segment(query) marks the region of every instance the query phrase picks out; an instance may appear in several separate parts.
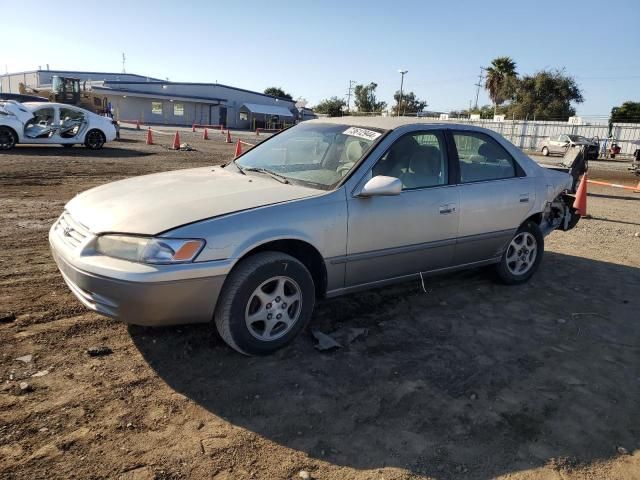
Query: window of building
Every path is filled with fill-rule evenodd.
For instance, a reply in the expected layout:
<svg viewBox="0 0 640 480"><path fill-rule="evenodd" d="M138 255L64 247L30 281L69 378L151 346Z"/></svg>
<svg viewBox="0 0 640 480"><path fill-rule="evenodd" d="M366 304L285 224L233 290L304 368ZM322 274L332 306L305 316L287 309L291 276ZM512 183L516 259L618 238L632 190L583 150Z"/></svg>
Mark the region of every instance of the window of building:
<svg viewBox="0 0 640 480"><path fill-rule="evenodd" d="M162 102L151 102L152 109L152 113L161 115L163 113Z"/></svg>
<svg viewBox="0 0 640 480"><path fill-rule="evenodd" d="M400 179L404 190L430 187L448 184L448 168L444 138L441 131L424 131L405 135L396 141L382 157L374 167L372 171L373 176L381 175L395 177Z"/></svg>
<svg viewBox="0 0 640 480"><path fill-rule="evenodd" d="M174 102L173 107L174 116L184 116L184 104L180 103L175 103Z"/></svg>
<svg viewBox="0 0 640 480"><path fill-rule="evenodd" d="M239 117L240 121L248 121L248 112L244 112L242 111L240 112L239 113Z"/></svg>
<svg viewBox="0 0 640 480"><path fill-rule="evenodd" d="M466 183L511 178L516 176L516 169L515 162L509 153L493 139L486 135L474 132L452 132L458 154L459 160L461 182Z"/></svg>

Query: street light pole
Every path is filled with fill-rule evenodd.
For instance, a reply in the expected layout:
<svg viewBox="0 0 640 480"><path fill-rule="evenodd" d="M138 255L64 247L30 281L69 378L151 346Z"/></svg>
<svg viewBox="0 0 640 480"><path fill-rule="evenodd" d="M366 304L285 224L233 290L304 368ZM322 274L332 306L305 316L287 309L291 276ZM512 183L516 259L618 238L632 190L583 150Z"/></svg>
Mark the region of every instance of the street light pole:
<svg viewBox="0 0 640 480"><path fill-rule="evenodd" d="M400 96L397 108L397 116L400 116L400 110L402 105L403 95L403 85L404 75L409 71L407 70L403 70L401 69L397 72L401 74Z"/></svg>

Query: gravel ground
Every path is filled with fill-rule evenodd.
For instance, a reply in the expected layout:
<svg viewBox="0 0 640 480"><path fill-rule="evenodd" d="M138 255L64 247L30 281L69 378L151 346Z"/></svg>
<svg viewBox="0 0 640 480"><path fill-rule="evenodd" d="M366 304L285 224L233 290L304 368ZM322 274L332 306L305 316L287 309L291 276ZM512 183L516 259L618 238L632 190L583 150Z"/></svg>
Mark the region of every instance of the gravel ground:
<svg viewBox="0 0 640 480"><path fill-rule="evenodd" d="M0 479L108 478L137 479L209 478L222 479L296 479L303 470L315 479L563 479L640 479L640 302L640 193L603 187L590 188L589 208L592 219L583 219L573 231L548 236L542 268L527 286L507 287L495 283L489 268L429 279L425 291L415 282L320 302L312 320L314 329L346 337L354 327L368 332L337 351L319 353L307 331L289 347L269 358L245 358L226 347L209 325L159 329L128 327L85 310L66 288L48 252L47 231L66 201L82 190L119 178L159 171L224 163L234 149L216 132L207 143L187 130L180 135L198 151L176 152L167 149L172 137L156 135L161 145L145 146L143 131L123 130L123 139L96 153L83 149L20 147L0 158ZM591 165L590 178L636 184L624 164Z"/></svg>

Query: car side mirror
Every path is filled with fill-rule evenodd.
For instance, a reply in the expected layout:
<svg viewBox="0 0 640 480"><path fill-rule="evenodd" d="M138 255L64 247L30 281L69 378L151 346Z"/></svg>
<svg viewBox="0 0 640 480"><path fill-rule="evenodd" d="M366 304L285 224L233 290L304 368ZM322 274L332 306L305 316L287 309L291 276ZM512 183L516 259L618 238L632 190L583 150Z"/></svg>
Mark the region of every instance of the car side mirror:
<svg viewBox="0 0 640 480"><path fill-rule="evenodd" d="M358 196L367 198L377 196L390 196L399 195L402 190L402 184L399 178L379 175L372 178L364 185Z"/></svg>

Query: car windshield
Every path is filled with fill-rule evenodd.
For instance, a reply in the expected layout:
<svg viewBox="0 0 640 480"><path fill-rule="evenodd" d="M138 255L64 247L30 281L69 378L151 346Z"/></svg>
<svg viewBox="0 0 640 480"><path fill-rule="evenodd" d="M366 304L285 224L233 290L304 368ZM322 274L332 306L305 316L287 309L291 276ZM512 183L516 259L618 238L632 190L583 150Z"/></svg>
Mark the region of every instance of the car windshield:
<svg viewBox="0 0 640 480"><path fill-rule="evenodd" d="M382 130L323 123L301 123L256 146L235 161L236 166L245 172L258 171L265 173L269 172L285 179L289 182L303 184L327 190L335 187L370 149L383 134Z"/></svg>

